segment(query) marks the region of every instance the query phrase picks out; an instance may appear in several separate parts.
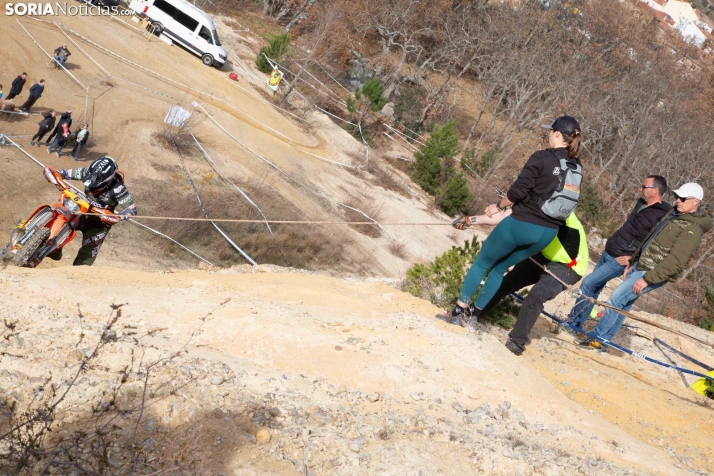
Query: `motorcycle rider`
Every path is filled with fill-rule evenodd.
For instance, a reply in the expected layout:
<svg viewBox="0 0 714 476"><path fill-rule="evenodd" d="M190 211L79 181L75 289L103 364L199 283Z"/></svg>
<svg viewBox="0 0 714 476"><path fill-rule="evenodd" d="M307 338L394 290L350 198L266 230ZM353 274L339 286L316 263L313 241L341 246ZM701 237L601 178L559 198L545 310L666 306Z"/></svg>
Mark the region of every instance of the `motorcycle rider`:
<svg viewBox="0 0 714 476"><path fill-rule="evenodd" d="M81 180L85 186L85 192L92 206L114 212L115 206L120 205L123 209L115 215L124 216L133 216L137 215L137 209L132 197L123 182L123 175L118 172L118 165L111 157L103 156L91 163L88 167L73 169L62 169L58 171L62 178L68 180ZM91 215L81 215L77 225L77 230L82 231L83 238L81 247L73 263L74 266L84 265L91 266L94 262L99 251L112 225L120 221L119 217L102 217ZM59 260L62 256L62 249L47 255L54 260Z"/></svg>

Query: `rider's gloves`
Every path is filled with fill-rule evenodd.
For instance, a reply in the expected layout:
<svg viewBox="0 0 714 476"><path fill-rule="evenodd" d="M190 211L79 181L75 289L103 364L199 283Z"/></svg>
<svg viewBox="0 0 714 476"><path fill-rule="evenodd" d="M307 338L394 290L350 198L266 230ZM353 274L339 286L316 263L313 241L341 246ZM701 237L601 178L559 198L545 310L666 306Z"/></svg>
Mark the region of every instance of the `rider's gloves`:
<svg viewBox="0 0 714 476"><path fill-rule="evenodd" d="M108 225L114 225L121 221L122 217L121 217L117 215L100 215L99 217L102 222Z"/></svg>
<svg viewBox="0 0 714 476"><path fill-rule="evenodd" d="M469 216L463 216L453 221L452 224L453 227L459 230L463 230L466 229L475 223L473 222L471 217Z"/></svg>

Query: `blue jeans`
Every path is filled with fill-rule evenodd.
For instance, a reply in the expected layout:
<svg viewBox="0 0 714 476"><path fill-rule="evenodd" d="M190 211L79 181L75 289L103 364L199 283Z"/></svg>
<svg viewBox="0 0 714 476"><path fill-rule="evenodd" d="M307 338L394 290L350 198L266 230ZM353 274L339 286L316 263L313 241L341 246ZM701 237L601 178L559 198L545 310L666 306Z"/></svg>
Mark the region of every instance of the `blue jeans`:
<svg viewBox="0 0 714 476"><path fill-rule="evenodd" d="M50 145L48 152L50 152L51 153L54 148L57 147L57 155L60 155L63 148L63 146L60 146L58 141L59 141L60 136L58 135L53 141Z"/></svg>
<svg viewBox="0 0 714 476"><path fill-rule="evenodd" d="M488 271L488 276L475 302L475 306L482 309L488 304L501 285L505 271L510 267L540 252L555 238L558 230L517 220L510 215L500 222L484 242L480 251L469 270L463 283L458 299L465 304L469 304L482 279Z"/></svg>
<svg viewBox="0 0 714 476"><path fill-rule="evenodd" d="M667 281L649 285L639 294L633 293L632 288L636 281L643 277L646 271L637 269L637 263L631 269L626 278L622 283L613 290L607 304L628 312L632 306L639 297L666 284ZM617 332L625 320L625 316L613 310L608 308L592 333L598 337L604 340L610 341Z"/></svg>
<svg viewBox="0 0 714 476"><path fill-rule="evenodd" d="M606 252L603 252L593 271L583 279L580 288L583 295L592 298L597 299L605 286L609 281L622 275L626 267L618 263L614 257ZM576 327L582 328L582 325L588 320L594 305L583 296L579 296L574 306L569 313L567 322Z"/></svg>

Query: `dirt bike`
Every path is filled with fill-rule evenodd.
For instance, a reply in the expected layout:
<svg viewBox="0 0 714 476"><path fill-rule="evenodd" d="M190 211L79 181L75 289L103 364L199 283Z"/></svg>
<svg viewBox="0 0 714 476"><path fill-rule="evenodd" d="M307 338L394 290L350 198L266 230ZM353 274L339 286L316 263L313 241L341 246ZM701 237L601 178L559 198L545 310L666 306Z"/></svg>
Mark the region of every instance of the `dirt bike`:
<svg viewBox="0 0 714 476"><path fill-rule="evenodd" d="M20 222L11 233L10 241L0 252L0 258L2 262L22 267L34 268L39 265L46 256L56 251L60 250L74 239L79 219L82 213L90 213L102 215L98 218L110 226L117 223L121 218L110 211L105 209L79 190L66 182L59 173L50 167L46 167L44 171L45 178L60 190L60 197L59 202L51 205L41 205L25 220Z"/></svg>

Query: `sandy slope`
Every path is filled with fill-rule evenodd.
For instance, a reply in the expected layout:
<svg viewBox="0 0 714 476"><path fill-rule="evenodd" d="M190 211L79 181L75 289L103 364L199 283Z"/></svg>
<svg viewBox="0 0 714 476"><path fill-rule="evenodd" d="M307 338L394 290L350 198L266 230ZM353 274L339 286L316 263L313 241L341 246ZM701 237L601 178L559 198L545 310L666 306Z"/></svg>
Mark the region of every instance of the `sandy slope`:
<svg viewBox="0 0 714 476"><path fill-rule="evenodd" d="M57 365L74 346L80 329L91 339L112 302L126 302L119 340L103 359L117 369L128 357L129 331L143 335L151 329L162 329L152 341L151 358L177 350L195 329L202 329L177 367L199 359L206 370L182 396L159 396L146 418L155 417L166 431L178 422L195 424L236 444L234 451L223 446L213 450L223 472L251 464L253 455L280 474L294 474L293 464L283 464L301 439L294 436L310 428L319 439L308 458L315 474L410 474L423 468L426 474L571 474L577 470L589 474L684 474L690 466L699 471L710 467L714 428L711 406L702 406L677 376L625 356L591 354L540 329L524 357L516 358L502 346L503 333L483 328L476 335L434 319L437 309L378 280L345 280L268 267L241 268L212 272L198 270L156 273L109 269L4 270L0 283L4 317L19 320L27 342L18 351L31 359L3 359L5 368L31 378L58 372ZM200 409L214 407L233 415L247 394L267 407L297 408L294 420L281 418L271 423L272 443L258 447L237 438L230 430L202 420ZM457 402L472 410L486 403L494 410L509 401L509 416L466 423L450 404ZM225 365L237 375L221 387L226 394L206 393L207 379ZM365 436L364 459L346 448L359 435ZM23 383L11 374L4 374L0 387L19 391ZM201 326L199 319L227 298L231 301L219 309ZM317 410L327 415L328 425L318 425L310 415ZM714 362L714 352L697 349L697 357ZM269 423L238 425L251 434ZM80 293L84 324L75 318ZM383 428L392 428L387 441L378 436ZM176 400L188 413L170 411ZM373 404L364 395L374 393L381 397ZM512 446L501 446L505 441L522 441ZM634 347L649 353L638 340Z"/></svg>

